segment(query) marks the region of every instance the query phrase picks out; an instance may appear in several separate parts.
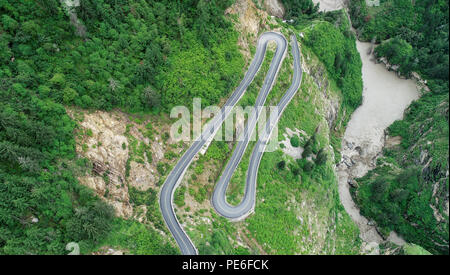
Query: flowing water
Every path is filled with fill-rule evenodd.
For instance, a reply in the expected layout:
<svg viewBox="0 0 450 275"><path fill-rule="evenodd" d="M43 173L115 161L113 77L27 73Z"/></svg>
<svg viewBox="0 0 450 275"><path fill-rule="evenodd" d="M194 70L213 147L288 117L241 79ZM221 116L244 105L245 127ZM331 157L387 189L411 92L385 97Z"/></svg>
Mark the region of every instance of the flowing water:
<svg viewBox="0 0 450 275"><path fill-rule="evenodd" d="M349 184L354 179L362 176L375 167L377 157L381 154L385 141L385 129L396 120L402 119L404 111L412 101L420 97L415 81L402 79L393 72L388 71L384 65L374 63L372 55L367 54L370 50L371 44L357 41L357 48L362 60L363 92L363 103L353 114L347 126L344 136L342 147L342 160L337 169L339 180L339 192L341 201L348 213L359 227L362 240L368 243L379 243L383 241L373 225L364 217L360 213L359 209L353 201L349 191ZM404 244L404 240L394 232L387 239L399 245Z"/></svg>
<svg viewBox="0 0 450 275"><path fill-rule="evenodd" d="M354 178L362 177L370 170L375 168L376 160L381 153L385 143L385 129L396 120L402 119L405 110L411 102L420 96L415 81L402 79L393 72L388 71L383 64L376 64L373 60L373 55L367 53L371 50L372 44L357 41L357 49L362 59L363 97L362 105L353 113L345 132L342 144L342 161L336 166L339 179L339 195L344 208L358 226L360 230L360 238L372 248L377 247L383 240L375 226L360 214L360 210L353 201L349 191L350 185ZM342 0L313 0L314 3L320 3L320 11L330 11L340 9L345 7ZM406 242L393 231L388 238L388 240L402 246Z"/></svg>
<svg viewBox="0 0 450 275"><path fill-rule="evenodd" d="M340 9L342 9L344 6L343 0L312 0L314 4L320 3L320 11L332 11Z"/></svg>

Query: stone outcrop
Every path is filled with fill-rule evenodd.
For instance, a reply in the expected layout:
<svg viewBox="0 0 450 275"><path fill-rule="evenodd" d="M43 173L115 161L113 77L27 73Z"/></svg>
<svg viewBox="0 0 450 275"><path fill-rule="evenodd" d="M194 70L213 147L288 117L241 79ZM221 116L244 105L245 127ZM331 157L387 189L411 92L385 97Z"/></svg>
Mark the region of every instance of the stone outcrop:
<svg viewBox="0 0 450 275"><path fill-rule="evenodd" d="M97 195L114 207L117 216L125 218L134 217L136 210L130 202L129 188L133 187L143 192L151 188L157 190L159 181L161 176L157 168L158 162L171 162L165 159L165 152L170 149L176 154L181 151L182 147L168 148L172 142L170 138L164 142L161 137L168 129L169 125L155 123L154 138L151 140L143 135L146 123L138 124L131 121L127 115L119 111L108 112L100 111L90 112L79 110L68 110L69 115L79 122L76 150L79 156L89 159L93 169L85 174L78 176L80 183L93 189ZM143 152L139 159L133 156L132 147L139 148L144 145L150 153L152 159L148 159L147 154ZM82 113L82 119L78 118Z"/></svg>

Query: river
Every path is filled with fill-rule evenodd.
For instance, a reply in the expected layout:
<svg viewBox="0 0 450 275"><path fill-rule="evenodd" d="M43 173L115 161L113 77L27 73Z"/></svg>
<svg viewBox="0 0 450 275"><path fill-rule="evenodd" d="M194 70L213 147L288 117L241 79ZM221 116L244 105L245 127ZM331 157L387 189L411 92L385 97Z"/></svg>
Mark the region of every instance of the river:
<svg viewBox="0 0 450 275"><path fill-rule="evenodd" d="M373 55L367 55L372 44L357 41L357 48L362 60L363 94L363 103L352 115L346 129L342 143L342 160L337 169L339 180L339 193L342 204L350 216L357 224L360 229L360 237L364 242L380 244L383 240L374 226L370 225L368 220L360 214L359 208L355 204L349 192L349 183L355 178L364 176L367 172L375 167L377 157L380 155L385 144L385 129L395 121L402 118L405 110L411 102L420 96L415 81L400 78L393 72L388 71L383 64L376 64L373 60ZM394 232L387 239L401 246L406 242Z"/></svg>
<svg viewBox="0 0 450 275"><path fill-rule="evenodd" d="M378 254L378 246L383 240L373 224L360 214L360 210L354 202L350 194L350 183L355 178L363 177L369 170L375 168L376 160L380 155L385 144L385 129L395 121L403 118L403 113L413 100L418 99L420 94L415 81L398 78L395 72L388 71L383 64L377 64L373 61L374 57L368 54L371 44L357 41L357 48L362 60L363 98L362 104L352 115L346 129L342 143L342 158L336 169L339 180L338 190L341 202L347 212L360 229L360 237L366 244L366 251L371 250L371 253ZM314 3L320 3L320 11L330 11L344 8L343 0L313 0ZM402 246L406 242L393 231L387 240Z"/></svg>

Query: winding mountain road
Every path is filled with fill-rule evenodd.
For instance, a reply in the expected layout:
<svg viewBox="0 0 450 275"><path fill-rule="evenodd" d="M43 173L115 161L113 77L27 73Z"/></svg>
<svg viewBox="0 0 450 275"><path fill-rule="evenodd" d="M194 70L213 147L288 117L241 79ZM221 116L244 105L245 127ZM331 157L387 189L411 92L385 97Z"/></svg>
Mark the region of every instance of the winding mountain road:
<svg viewBox="0 0 450 275"><path fill-rule="evenodd" d="M302 74L300 60L300 55L296 37L292 35L291 39L292 45L292 52L294 59L294 73L291 85L282 98L277 106L277 110L272 112L267 122L262 136L260 136L252 152L248 169L244 196L241 202L236 206L230 205L226 200L226 191L232 176L240 161L245 152L259 117L261 111L271 87L263 86L256 100L255 109L251 114L243 133L244 137L239 139L233 154L215 188L212 198L212 203L217 212L224 217L234 220L240 220L246 218L253 210L255 205L257 174L260 162L271 133L272 132L282 113L300 86ZM268 77L271 76L269 71Z"/></svg>
<svg viewBox="0 0 450 275"><path fill-rule="evenodd" d="M212 199L213 206L219 214L231 219L238 219L245 218L254 208L256 192L256 180L258 167L270 134L281 114L300 86L301 76L300 56L296 36L291 36L294 61L294 74L292 84L280 101L278 111L270 114L269 121L266 126L266 133L258 141L253 151L248 172L246 190L242 202L237 206L231 206L226 201L226 191L230 178L240 161L258 120L262 107L272 87L285 55L287 47L287 42L283 34L272 32L266 32L259 37L255 55L244 78L220 111L221 115L216 116L206 125L204 130L183 155L168 176L161 190L160 197L160 206L163 217L169 229L180 248L182 255L194 255L199 253L177 219L173 206L173 198L175 190L179 185L184 174L195 156L217 132L221 126L254 78L261 66L264 59L268 43L272 40L276 42L277 48L264 82L256 101L255 107L248 120L241 138L214 191Z"/></svg>

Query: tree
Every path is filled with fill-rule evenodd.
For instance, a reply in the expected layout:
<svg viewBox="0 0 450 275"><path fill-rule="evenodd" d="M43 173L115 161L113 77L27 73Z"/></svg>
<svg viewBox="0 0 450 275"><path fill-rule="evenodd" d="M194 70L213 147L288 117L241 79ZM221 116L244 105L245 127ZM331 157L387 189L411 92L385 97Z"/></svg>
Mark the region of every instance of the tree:
<svg viewBox="0 0 450 275"><path fill-rule="evenodd" d="M313 163L310 161L306 161L303 166L303 170L307 172L313 171L312 170L314 167L314 163Z"/></svg>
<svg viewBox="0 0 450 275"><path fill-rule="evenodd" d="M300 143L299 137L296 135L295 135L291 137L290 142L293 147L299 147Z"/></svg>
<svg viewBox="0 0 450 275"><path fill-rule="evenodd" d="M65 78L64 74L60 73L56 73L50 80L51 83L57 87L63 87L65 83Z"/></svg>
<svg viewBox="0 0 450 275"><path fill-rule="evenodd" d="M326 163L328 156L325 150L323 149L325 148L321 148L318 153L316 157L315 162L318 165L322 165Z"/></svg>
<svg viewBox="0 0 450 275"><path fill-rule="evenodd" d="M67 229L71 237L76 241L86 239L97 241L101 238L108 233L112 225L112 219L114 216L114 212L112 207L106 203L102 201L98 200L91 205L84 207L80 207L75 209L75 214L73 218L67 223Z"/></svg>
<svg viewBox="0 0 450 275"><path fill-rule="evenodd" d="M305 147L303 152L302 153L302 158L306 158L310 156L312 153L312 146L311 144L307 144Z"/></svg>
<svg viewBox="0 0 450 275"><path fill-rule="evenodd" d="M298 176L300 173L300 168L296 166L292 169L292 174L293 172L294 176Z"/></svg>
<svg viewBox="0 0 450 275"><path fill-rule="evenodd" d="M159 108L161 104L161 95L153 88L154 87L148 86L143 90L142 95L142 100L143 104L149 108Z"/></svg>
<svg viewBox="0 0 450 275"><path fill-rule="evenodd" d="M83 95L81 98L82 105L85 109L86 108L92 107L93 102L92 98L88 95Z"/></svg>
<svg viewBox="0 0 450 275"><path fill-rule="evenodd" d="M63 101L65 104L69 104L72 103L75 98L78 97L78 94L74 89L67 87L63 90Z"/></svg>
<svg viewBox="0 0 450 275"><path fill-rule="evenodd" d="M283 170L284 170L286 166L286 162L283 160L279 162L278 163L277 165L278 169Z"/></svg>
<svg viewBox="0 0 450 275"><path fill-rule="evenodd" d="M317 13L319 9L319 4L315 5L314 4L312 0L284 0L282 1L287 11L286 17L289 18L298 18L303 16L304 15L313 15Z"/></svg>
<svg viewBox="0 0 450 275"><path fill-rule="evenodd" d="M380 201L384 196L386 191L388 190L389 186L385 178L378 178L372 183L370 187L371 191L371 196L374 201Z"/></svg>

